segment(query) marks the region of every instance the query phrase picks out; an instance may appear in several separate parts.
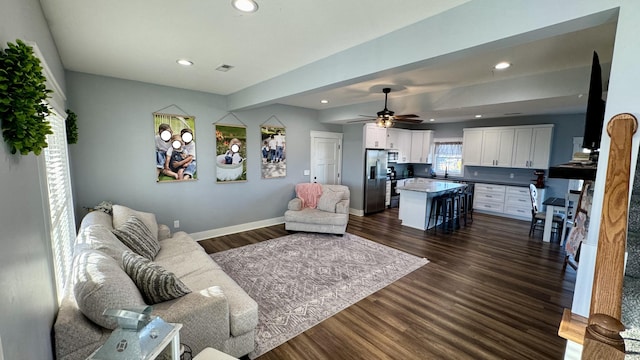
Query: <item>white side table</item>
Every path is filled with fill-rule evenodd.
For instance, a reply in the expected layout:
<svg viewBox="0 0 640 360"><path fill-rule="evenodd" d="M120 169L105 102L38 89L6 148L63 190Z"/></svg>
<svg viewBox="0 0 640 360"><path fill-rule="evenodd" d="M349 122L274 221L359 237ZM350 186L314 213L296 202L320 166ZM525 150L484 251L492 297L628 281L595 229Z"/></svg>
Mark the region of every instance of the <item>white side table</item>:
<svg viewBox="0 0 640 360"><path fill-rule="evenodd" d="M172 323L173 328L160 342L157 347L152 350L143 360L155 359L170 343L171 348L171 352L172 360L180 360L180 330L183 325L179 323ZM91 360L95 359L94 357L98 352L101 349L99 348L86 359Z"/></svg>
<svg viewBox="0 0 640 360"><path fill-rule="evenodd" d="M198 354L192 359L194 360L238 360L238 359L218 350L211 348L206 348Z"/></svg>

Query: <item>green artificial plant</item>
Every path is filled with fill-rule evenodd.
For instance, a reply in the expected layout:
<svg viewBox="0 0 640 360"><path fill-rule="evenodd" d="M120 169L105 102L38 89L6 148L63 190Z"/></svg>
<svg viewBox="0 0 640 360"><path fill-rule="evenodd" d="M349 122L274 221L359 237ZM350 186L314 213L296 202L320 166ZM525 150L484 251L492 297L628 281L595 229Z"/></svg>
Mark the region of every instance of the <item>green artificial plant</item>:
<svg viewBox="0 0 640 360"><path fill-rule="evenodd" d="M42 72L40 60L35 55L32 48L20 40L16 40L16 44L8 43L8 49L0 49L0 119L3 137L8 144L12 154L19 153L25 155L32 151L36 156L40 154L43 148L47 148L46 135L52 133L50 125L46 118L51 113L46 101L51 91L46 88L46 79Z"/></svg>
<svg viewBox="0 0 640 360"><path fill-rule="evenodd" d="M72 110L68 109L66 110L67 116L66 121L65 121L67 141L68 144L77 144L78 139L77 116Z"/></svg>

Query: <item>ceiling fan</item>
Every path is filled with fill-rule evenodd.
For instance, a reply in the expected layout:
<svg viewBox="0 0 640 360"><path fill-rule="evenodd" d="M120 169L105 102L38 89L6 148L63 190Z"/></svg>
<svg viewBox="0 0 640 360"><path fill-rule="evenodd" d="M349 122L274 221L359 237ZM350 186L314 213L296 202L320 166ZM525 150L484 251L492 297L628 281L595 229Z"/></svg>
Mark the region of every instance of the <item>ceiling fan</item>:
<svg viewBox="0 0 640 360"><path fill-rule="evenodd" d="M382 90L385 95L385 102L384 109L378 112L376 117L372 119L365 120L366 121L375 120L377 125L381 127L392 127L395 122L415 123L414 124L420 123L424 120L418 119L418 115L413 114L395 115L395 112L388 109L387 106L388 95L392 89L387 87L382 89ZM363 120L351 121L354 122L359 122L363 121ZM368 116L366 115L359 115L362 116Z"/></svg>

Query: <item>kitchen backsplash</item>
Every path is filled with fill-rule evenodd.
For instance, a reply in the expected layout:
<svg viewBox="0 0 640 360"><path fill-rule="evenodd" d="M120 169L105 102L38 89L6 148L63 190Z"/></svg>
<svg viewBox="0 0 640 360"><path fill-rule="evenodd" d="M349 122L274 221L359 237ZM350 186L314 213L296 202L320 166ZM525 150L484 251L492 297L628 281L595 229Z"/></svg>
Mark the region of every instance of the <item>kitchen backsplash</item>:
<svg viewBox="0 0 640 360"><path fill-rule="evenodd" d="M463 177L468 180L487 181L511 183L529 184L534 182L536 178L534 174L534 169L501 168L493 167L479 167L467 166ZM411 164L413 171L415 177L429 177L431 166L430 164ZM394 166L396 173L399 178L404 178L408 176L406 172L409 164L403 164L389 163L389 166ZM545 180L547 179L545 174ZM453 175L451 178L455 178Z"/></svg>
<svg viewBox="0 0 640 360"><path fill-rule="evenodd" d="M466 179L473 180L477 179L479 181L484 180L491 181L521 183L526 184L531 183L536 180L536 175L534 173L534 169L501 168L493 167L481 167L467 166L465 168L465 172L464 176ZM545 178L546 180L546 173Z"/></svg>

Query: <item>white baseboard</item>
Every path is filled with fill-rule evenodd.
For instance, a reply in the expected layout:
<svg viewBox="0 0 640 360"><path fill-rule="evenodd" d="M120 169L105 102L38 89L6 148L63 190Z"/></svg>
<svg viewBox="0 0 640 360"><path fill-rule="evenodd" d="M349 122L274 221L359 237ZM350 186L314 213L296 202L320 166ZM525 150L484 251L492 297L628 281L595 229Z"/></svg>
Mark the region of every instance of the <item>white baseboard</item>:
<svg viewBox="0 0 640 360"><path fill-rule="evenodd" d="M350 208L349 211L350 214L357 216L364 216L364 210L361 210Z"/></svg>
<svg viewBox="0 0 640 360"><path fill-rule="evenodd" d="M195 241L198 241L220 236L241 232L255 229L284 223L284 217L280 217L276 218L268 219L254 222L247 223L221 228L208 230L189 234Z"/></svg>
<svg viewBox="0 0 640 360"><path fill-rule="evenodd" d="M240 224L222 228L214 229L188 234L196 241L198 241L220 236L232 234L255 229L284 223L284 217L280 217L276 218L268 219L249 223ZM349 213L356 216L364 216L364 211L350 208Z"/></svg>

